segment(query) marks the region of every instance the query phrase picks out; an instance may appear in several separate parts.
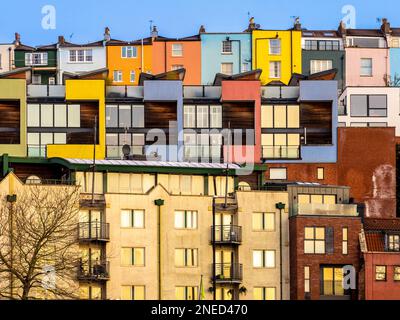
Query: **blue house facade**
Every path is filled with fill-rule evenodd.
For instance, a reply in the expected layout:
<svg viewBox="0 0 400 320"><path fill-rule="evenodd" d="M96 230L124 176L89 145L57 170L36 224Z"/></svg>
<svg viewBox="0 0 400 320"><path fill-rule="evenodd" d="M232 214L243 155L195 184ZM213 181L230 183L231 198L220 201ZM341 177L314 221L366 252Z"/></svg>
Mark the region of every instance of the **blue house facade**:
<svg viewBox="0 0 400 320"><path fill-rule="evenodd" d="M391 85L396 86L400 86L400 48L390 48L389 52L390 56L390 75Z"/></svg>
<svg viewBox="0 0 400 320"><path fill-rule="evenodd" d="M251 33L201 33L202 77L202 85L212 85L215 77L216 73L233 74L249 71L251 70Z"/></svg>

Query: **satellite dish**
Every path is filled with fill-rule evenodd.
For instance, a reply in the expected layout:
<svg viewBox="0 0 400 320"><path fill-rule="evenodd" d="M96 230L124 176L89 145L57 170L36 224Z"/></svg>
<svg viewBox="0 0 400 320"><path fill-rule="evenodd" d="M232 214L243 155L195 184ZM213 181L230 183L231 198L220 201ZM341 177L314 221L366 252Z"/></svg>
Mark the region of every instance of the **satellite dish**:
<svg viewBox="0 0 400 320"><path fill-rule="evenodd" d="M126 145L123 145L122 150L124 157L127 158L130 154L131 149L129 145L128 144L124 144Z"/></svg>

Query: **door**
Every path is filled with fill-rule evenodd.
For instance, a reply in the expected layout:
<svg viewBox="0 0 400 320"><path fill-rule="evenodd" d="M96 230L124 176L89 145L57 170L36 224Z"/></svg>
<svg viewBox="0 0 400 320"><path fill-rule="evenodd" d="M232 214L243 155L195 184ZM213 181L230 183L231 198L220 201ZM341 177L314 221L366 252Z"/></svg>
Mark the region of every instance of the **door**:
<svg viewBox="0 0 400 320"><path fill-rule="evenodd" d="M215 240L218 241L230 241L231 233L232 229L231 227L233 223L233 216L234 215L228 214L217 213L215 219Z"/></svg>
<svg viewBox="0 0 400 320"><path fill-rule="evenodd" d="M233 252L225 250L219 250L217 251L216 252L216 274L217 278L219 276L224 279L228 279L232 278L231 270L232 271Z"/></svg>

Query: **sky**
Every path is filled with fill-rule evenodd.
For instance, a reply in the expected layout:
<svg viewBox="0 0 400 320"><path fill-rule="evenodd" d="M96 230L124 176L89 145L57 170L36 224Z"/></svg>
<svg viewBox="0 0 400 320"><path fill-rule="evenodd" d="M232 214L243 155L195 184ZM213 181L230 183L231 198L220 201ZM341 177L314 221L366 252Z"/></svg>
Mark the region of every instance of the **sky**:
<svg viewBox="0 0 400 320"><path fill-rule="evenodd" d="M134 40L149 36L150 32L150 20L158 27L160 35L171 37L182 37L197 34L200 26L204 25L207 32L233 32L242 31L247 27L249 15L255 17L255 22L265 29L287 29L291 27L295 16L299 16L303 27L310 29L336 29L344 15L341 8L346 5L351 5L355 8L356 28L376 28L380 26L377 18L388 18L392 26L400 27L400 3L396 0L285 0L142 0L0 0L2 2L0 15L0 43L9 43L13 41L15 32L19 32L23 43L29 45L43 45L57 42L57 37L62 34L68 42L85 43L99 40L103 38L104 29L107 25L111 30L112 38L124 40ZM42 8L47 5L54 6L55 12L55 29L44 29L41 22L45 16L42 12Z"/></svg>

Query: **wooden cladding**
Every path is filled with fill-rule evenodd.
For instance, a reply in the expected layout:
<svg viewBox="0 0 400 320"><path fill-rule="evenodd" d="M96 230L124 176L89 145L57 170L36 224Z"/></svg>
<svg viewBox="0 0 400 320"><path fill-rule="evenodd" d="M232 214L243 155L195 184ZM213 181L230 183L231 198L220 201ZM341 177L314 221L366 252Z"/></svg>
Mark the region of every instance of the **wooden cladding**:
<svg viewBox="0 0 400 320"><path fill-rule="evenodd" d="M82 132L67 132L67 144L94 144L94 132L95 118L97 115L97 132L96 143L99 144L99 107L98 102L78 102L80 105L80 128L86 129L84 133Z"/></svg>
<svg viewBox="0 0 400 320"><path fill-rule="evenodd" d="M306 136L305 138L307 145L315 145L332 144L332 102L303 102L300 107L300 126L306 130Z"/></svg>
<svg viewBox="0 0 400 320"><path fill-rule="evenodd" d="M149 102L145 104L145 127L150 129L155 128L168 129L171 121L177 121L177 106L176 102Z"/></svg>
<svg viewBox="0 0 400 320"><path fill-rule="evenodd" d="M20 101L0 101L0 144L20 144Z"/></svg>
<svg viewBox="0 0 400 320"><path fill-rule="evenodd" d="M223 127L228 128L230 122L230 129L254 129L255 117L255 110L254 103L246 102L236 102L234 103L223 103L222 111L223 115Z"/></svg>

